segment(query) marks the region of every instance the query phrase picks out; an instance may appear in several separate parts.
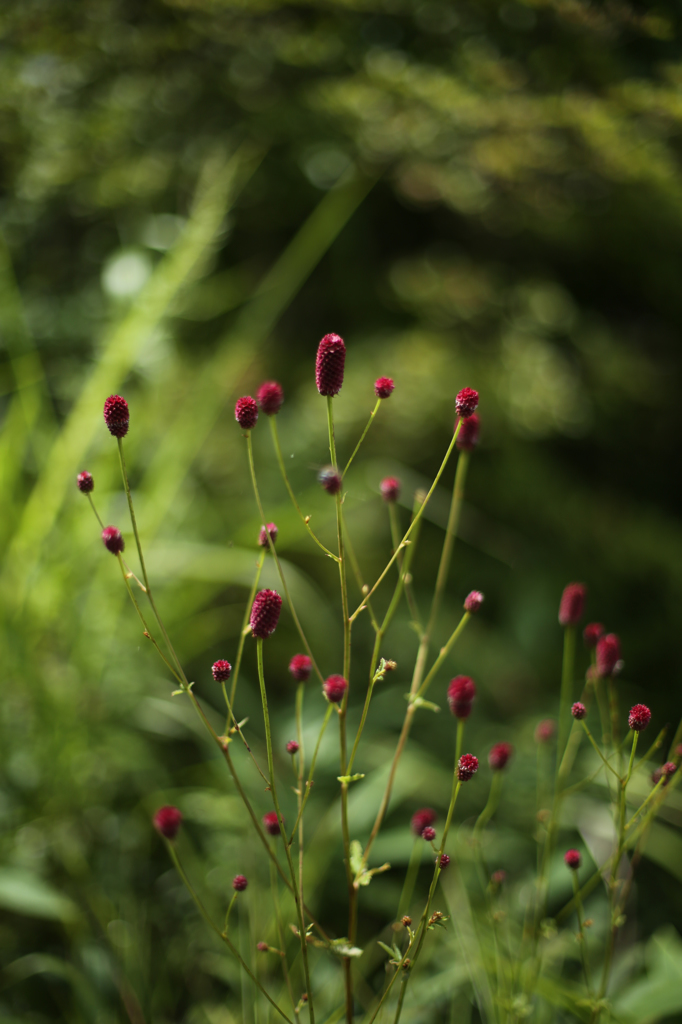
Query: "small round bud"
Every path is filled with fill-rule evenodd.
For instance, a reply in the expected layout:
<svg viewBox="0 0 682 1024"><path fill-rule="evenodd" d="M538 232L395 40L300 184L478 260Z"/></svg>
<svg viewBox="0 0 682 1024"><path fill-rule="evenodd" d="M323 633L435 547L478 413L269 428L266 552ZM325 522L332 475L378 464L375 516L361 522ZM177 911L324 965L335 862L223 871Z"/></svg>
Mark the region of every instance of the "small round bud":
<svg viewBox="0 0 682 1024"><path fill-rule="evenodd" d="M332 466L328 466L319 471L317 479L320 484L329 494L334 495L340 492L342 485L342 476Z"/></svg>
<svg viewBox="0 0 682 1024"><path fill-rule="evenodd" d="M267 952L269 949L268 943L262 941L257 943L256 947L259 952Z"/></svg>
<svg viewBox="0 0 682 1024"><path fill-rule="evenodd" d="M502 869L498 869L491 875L491 879L492 883L498 886L503 884L506 880L506 871Z"/></svg>
<svg viewBox="0 0 682 1024"><path fill-rule="evenodd" d="M252 635L258 639L265 639L271 636L277 627L282 605L282 599L276 591L270 589L266 589L259 592L254 599L250 616L250 627Z"/></svg>
<svg viewBox="0 0 682 1024"><path fill-rule="evenodd" d="M312 662L309 656L302 654L295 654L292 658L289 664L289 671L293 677L298 682L303 682L307 681L311 673L312 666Z"/></svg>
<svg viewBox="0 0 682 1024"><path fill-rule="evenodd" d="M450 858L448 854L443 853L440 858L439 866L440 870L444 870L448 866L450 862ZM437 861L438 863L438 858Z"/></svg>
<svg viewBox="0 0 682 1024"><path fill-rule="evenodd" d="M431 826L426 826L421 833L421 837L428 842L432 842L436 836L436 830Z"/></svg>
<svg viewBox="0 0 682 1024"><path fill-rule="evenodd" d="M383 499L388 503L392 503L397 501L400 495L400 480L395 477L387 477L382 480L380 486L380 491Z"/></svg>
<svg viewBox="0 0 682 1024"><path fill-rule="evenodd" d="M94 489L94 480L91 474L88 471L84 471L77 475L77 487L81 493L91 493Z"/></svg>
<svg viewBox="0 0 682 1024"><path fill-rule="evenodd" d="M677 770L677 765L671 761L667 761L663 766L662 770L664 775L668 778L675 774Z"/></svg>
<svg viewBox="0 0 682 1024"><path fill-rule="evenodd" d="M340 675L332 675L325 680L323 686L323 690L326 697L330 703L337 704L342 701L348 686L346 679Z"/></svg>
<svg viewBox="0 0 682 1024"><path fill-rule="evenodd" d="M212 666L212 671L213 677L216 682L225 682L230 678L232 667L228 661L222 659L215 662Z"/></svg>
<svg viewBox="0 0 682 1024"><path fill-rule="evenodd" d="M587 711L585 705L581 702L575 702L571 708L571 713L573 717L577 720L582 720L586 717Z"/></svg>
<svg viewBox="0 0 682 1024"><path fill-rule="evenodd" d="M447 698L452 714L459 719L465 719L470 715L476 692L476 688L473 681L470 677L459 675L451 680L447 693Z"/></svg>
<svg viewBox="0 0 682 1024"><path fill-rule="evenodd" d="M277 814L274 810L263 815L262 822L267 833L272 836L279 836L281 833L280 825Z"/></svg>
<svg viewBox="0 0 682 1024"><path fill-rule="evenodd" d="M123 552L125 548L125 542L119 529L113 526L108 526L103 529L101 536L105 547L113 554L117 555Z"/></svg>
<svg viewBox="0 0 682 1024"><path fill-rule="evenodd" d="M317 350L315 375L317 389L322 396L334 396L338 394L343 384L346 347L342 338L338 335L332 333L324 336L320 342Z"/></svg>
<svg viewBox="0 0 682 1024"><path fill-rule="evenodd" d="M236 875L233 880L232 885L236 892L240 892L244 891L248 885L248 881L246 877L242 875Z"/></svg>
<svg viewBox="0 0 682 1024"><path fill-rule="evenodd" d="M558 618L560 625L564 627L577 625L583 613L586 597L586 588L584 584L578 583L571 583L565 587L560 603Z"/></svg>
<svg viewBox="0 0 682 1024"><path fill-rule="evenodd" d="M656 785L663 777L663 786L667 785L668 781L677 772L677 765L671 761L666 763L654 771L651 778L654 785Z"/></svg>
<svg viewBox="0 0 682 1024"><path fill-rule="evenodd" d="M545 743L550 741L554 735L556 726L553 719L546 719L537 724L535 731L535 740L539 743Z"/></svg>
<svg viewBox="0 0 682 1024"><path fill-rule="evenodd" d="M630 710L628 718L628 724L630 729L636 732L642 732L648 725L651 718L651 712L649 708L642 704L636 704Z"/></svg>
<svg viewBox="0 0 682 1024"><path fill-rule="evenodd" d="M243 396L237 400L235 407L235 419L243 430L251 430L256 424L258 417L258 406L254 398L250 396Z"/></svg>
<svg viewBox="0 0 682 1024"><path fill-rule="evenodd" d="M464 451L471 451L479 444L480 420L477 414L475 413L466 418L459 418L455 423L455 428L461 423L455 444L458 449Z"/></svg>
<svg viewBox="0 0 682 1024"><path fill-rule="evenodd" d="M599 638L596 645L596 666L599 677L604 677L613 675L617 668L621 659L620 640L616 634L607 634Z"/></svg>
<svg viewBox="0 0 682 1024"><path fill-rule="evenodd" d="M295 740L287 741L286 748L287 752L292 755L296 754L299 750L299 744Z"/></svg>
<svg viewBox="0 0 682 1024"><path fill-rule="evenodd" d="M394 382L390 377L380 377L375 381L374 388L376 396L381 399L387 399L392 393L395 387Z"/></svg>
<svg viewBox="0 0 682 1024"><path fill-rule="evenodd" d="M456 411L459 418L464 419L468 418L474 414L478 405L479 399L479 393L470 387L465 387L456 395Z"/></svg>
<svg viewBox="0 0 682 1024"><path fill-rule="evenodd" d="M407 915L405 915L401 920L402 925L405 927L409 927L412 923L412 918Z"/></svg>
<svg viewBox="0 0 682 1024"><path fill-rule="evenodd" d="M470 754L463 754L459 759L457 769L457 777L460 782L469 781L478 770L479 762L477 756Z"/></svg>
<svg viewBox="0 0 682 1024"><path fill-rule="evenodd" d="M583 637L585 645L590 649L595 648L599 639L604 633L604 626L600 623L595 622L587 625L583 631Z"/></svg>
<svg viewBox="0 0 682 1024"><path fill-rule="evenodd" d="M169 840L174 839L179 831L182 820L182 815L179 809L173 806L163 806L154 815L153 822L155 829L164 837Z"/></svg>
<svg viewBox="0 0 682 1024"><path fill-rule="evenodd" d="M564 856L564 861L567 867L572 870L578 870L581 864L581 856L580 852L574 849L569 849Z"/></svg>
<svg viewBox="0 0 682 1024"><path fill-rule="evenodd" d="M430 808L424 808L415 812L411 820L411 829L416 836L421 836L425 827L433 825L437 818L436 812Z"/></svg>
<svg viewBox="0 0 682 1024"><path fill-rule="evenodd" d="M256 397L259 408L267 415L274 415L278 413L284 401L284 395L282 387L278 382L272 381L266 381L259 387Z"/></svg>
<svg viewBox="0 0 682 1024"><path fill-rule="evenodd" d="M494 745L491 749L488 756L488 760L490 768L495 771L503 770L507 764L513 752L513 748L511 744L505 742L501 742Z"/></svg>
<svg viewBox="0 0 682 1024"><path fill-rule="evenodd" d="M465 611L470 614L475 614L480 608L484 600L484 595L478 591L471 591L464 600L464 607Z"/></svg>
<svg viewBox="0 0 682 1024"><path fill-rule="evenodd" d="M105 400L103 414L106 425L110 432L114 437L121 438L127 434L129 427L129 407L127 401L122 396L112 395Z"/></svg>
<svg viewBox="0 0 682 1024"><path fill-rule="evenodd" d="M275 523L268 523L267 526L261 526L258 541L258 545L265 548L269 547L268 536L269 535L273 545L276 543L278 534L278 528Z"/></svg>

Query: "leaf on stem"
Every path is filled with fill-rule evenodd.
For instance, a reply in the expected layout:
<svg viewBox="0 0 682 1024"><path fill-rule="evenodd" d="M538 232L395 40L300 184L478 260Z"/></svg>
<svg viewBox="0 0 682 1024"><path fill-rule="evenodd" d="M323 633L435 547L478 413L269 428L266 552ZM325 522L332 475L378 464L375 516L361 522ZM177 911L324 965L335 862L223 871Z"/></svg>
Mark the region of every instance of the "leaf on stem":
<svg viewBox="0 0 682 1024"><path fill-rule="evenodd" d="M340 776L336 779L343 784L347 784L363 779L366 775L362 773L356 773L358 774Z"/></svg>
<svg viewBox="0 0 682 1024"><path fill-rule="evenodd" d="M441 711L440 706L421 697L414 697L409 693L404 695L410 704L417 708L423 707L437 713Z"/></svg>

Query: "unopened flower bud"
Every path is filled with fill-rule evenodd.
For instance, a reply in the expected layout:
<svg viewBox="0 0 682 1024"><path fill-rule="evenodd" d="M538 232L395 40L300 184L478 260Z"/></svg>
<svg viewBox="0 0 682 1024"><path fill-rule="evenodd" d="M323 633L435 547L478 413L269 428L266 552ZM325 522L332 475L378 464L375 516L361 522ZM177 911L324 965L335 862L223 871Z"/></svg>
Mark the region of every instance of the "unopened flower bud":
<svg viewBox="0 0 682 1024"><path fill-rule="evenodd" d="M433 825L437 818L436 812L430 808L422 808L414 813L411 820L411 828L414 834L418 836L422 835L423 831L425 827Z"/></svg>
<svg viewBox="0 0 682 1024"><path fill-rule="evenodd" d="M402 925L407 928L408 927L412 924L412 918L407 915L405 915L401 920Z"/></svg>
<svg viewBox="0 0 682 1024"><path fill-rule="evenodd" d="M590 649L595 648L599 639L604 633L604 628L603 624L595 622L587 625L583 631L583 637L585 645Z"/></svg>
<svg viewBox="0 0 682 1024"><path fill-rule="evenodd" d="M259 388L256 395L257 403L261 410L267 415L273 415L278 413L283 403L284 399L283 389L279 383L274 381L265 381Z"/></svg>
<svg viewBox="0 0 682 1024"><path fill-rule="evenodd" d="M91 493L94 489L94 480L91 474L88 471L84 471L77 475L77 487L81 493Z"/></svg>
<svg viewBox="0 0 682 1024"><path fill-rule="evenodd" d="M323 488L331 495L336 495L341 490L342 484L342 478L339 472L331 466L328 466L319 471L317 479Z"/></svg>
<svg viewBox="0 0 682 1024"><path fill-rule="evenodd" d="M636 732L642 732L648 725L651 718L651 712L649 708L642 704L636 704L630 710L628 718L628 724L630 729Z"/></svg>
<svg viewBox="0 0 682 1024"><path fill-rule="evenodd" d="M381 399L387 399L392 393L395 387L394 382L390 377L380 377L375 381L374 388L376 396Z"/></svg>
<svg viewBox="0 0 682 1024"><path fill-rule="evenodd" d="M464 608L467 613L472 614L476 613L480 608L484 600L484 595L478 591L471 591L464 600Z"/></svg>
<svg viewBox="0 0 682 1024"><path fill-rule="evenodd" d="M497 869L491 876L491 881L496 885L501 885L505 882L506 878L506 871L502 869Z"/></svg>
<svg viewBox="0 0 682 1024"><path fill-rule="evenodd" d="M431 826L426 826L421 833L421 837L428 842L432 842L436 836L436 830Z"/></svg>
<svg viewBox="0 0 682 1024"><path fill-rule="evenodd" d="M440 858L439 865L440 869L443 870L448 866L450 862L450 858L448 854L443 853ZM438 863L438 858L437 861Z"/></svg>
<svg viewBox="0 0 682 1024"><path fill-rule="evenodd" d="M276 543L278 534L278 528L275 523L268 523L267 526L261 526L260 533L259 531L258 545L265 548L269 547L268 536L269 535L273 545Z"/></svg>
<svg viewBox="0 0 682 1024"><path fill-rule="evenodd" d="M292 755L297 753L299 749L299 744L295 740L287 741L286 748L287 752Z"/></svg>
<svg viewBox="0 0 682 1024"><path fill-rule="evenodd" d="M228 661L222 659L215 662L212 666L212 671L213 677L216 682L225 682L230 678L232 667Z"/></svg>
<svg viewBox="0 0 682 1024"><path fill-rule="evenodd" d="M276 812L274 810L263 815L262 822L267 833L272 836L279 836L281 833L280 823Z"/></svg>
<svg viewBox="0 0 682 1024"><path fill-rule="evenodd" d="M513 752L513 748L511 744L505 742L501 742L494 745L491 749L488 756L489 765L492 770L497 771L504 769L508 762Z"/></svg>
<svg viewBox="0 0 682 1024"><path fill-rule="evenodd" d="M103 529L101 536L105 547L113 554L117 555L123 552L125 548L125 542L119 529L113 526L108 526Z"/></svg>
<svg viewBox="0 0 682 1024"><path fill-rule="evenodd" d="M577 625L583 614L586 596L586 588L584 584L578 583L571 583L565 587L560 603L558 618L560 625L564 627Z"/></svg>
<svg viewBox="0 0 682 1024"><path fill-rule="evenodd" d="M154 816L153 821L154 826L159 833L168 840L174 839L179 831L182 820L182 815L179 809L173 806L163 806L158 810Z"/></svg>
<svg viewBox="0 0 682 1024"><path fill-rule="evenodd" d="M383 499L388 503L392 503L397 501L400 495L400 480L395 477L387 477L382 480L380 486L380 491Z"/></svg>
<svg viewBox="0 0 682 1024"><path fill-rule="evenodd" d="M103 414L106 425L110 432L114 437L121 438L127 434L129 427L129 407L126 399L121 396L115 395L111 395L106 400L104 404Z"/></svg>
<svg viewBox="0 0 682 1024"><path fill-rule="evenodd" d="M265 589L258 593L254 599L250 615L250 627L252 635L258 639L264 639L270 637L274 632L277 626L281 610L282 600L280 596L275 590Z"/></svg>
<svg viewBox="0 0 682 1024"><path fill-rule="evenodd" d="M341 702L348 687L348 683L344 677L340 675L332 675L325 680L323 686L323 690L326 697L330 703L337 704Z"/></svg>
<svg viewBox="0 0 682 1024"><path fill-rule="evenodd" d="M596 666L599 677L612 676L620 661L621 655L619 637L615 634L608 634L599 638L596 645Z"/></svg>
<svg viewBox="0 0 682 1024"><path fill-rule="evenodd" d="M293 677L298 682L305 682L309 678L312 667L312 662L309 656L302 654L295 654L292 658L289 664L289 671Z"/></svg>
<svg viewBox="0 0 682 1024"><path fill-rule="evenodd" d="M265 942L261 941L257 943L256 947L259 952L267 952L269 949L269 945Z"/></svg>
<svg viewBox="0 0 682 1024"><path fill-rule="evenodd" d="M246 889L248 885L248 881L246 877L242 875L236 875L233 880L232 885L234 889L238 892L242 892Z"/></svg>
<svg viewBox="0 0 682 1024"><path fill-rule="evenodd" d="M571 708L571 713L573 717L577 720L582 720L586 717L587 711L585 705L581 702L575 702Z"/></svg>
<svg viewBox="0 0 682 1024"><path fill-rule="evenodd" d="M477 414L474 413L468 417L458 419L455 424L455 430L460 423L459 431L456 441L456 446L459 450L466 451L471 451L479 444L480 420Z"/></svg>
<svg viewBox="0 0 682 1024"><path fill-rule="evenodd" d="M547 743L554 735L556 726L553 719L546 719L537 724L535 731L535 741L541 743Z"/></svg>
<svg viewBox="0 0 682 1024"><path fill-rule="evenodd" d="M251 430L256 424L258 417L258 406L254 398L250 396L243 396L237 400L235 407L235 419L243 430Z"/></svg>
<svg viewBox="0 0 682 1024"><path fill-rule="evenodd" d="M447 693L447 698L452 714L459 719L465 719L470 715L476 692L476 688L472 678L461 675L452 679L449 685Z"/></svg>
<svg viewBox="0 0 682 1024"><path fill-rule="evenodd" d="M578 870L581 864L581 856L580 852L574 849L570 849L565 853L564 858L565 864L572 870Z"/></svg>
<svg viewBox="0 0 682 1024"><path fill-rule="evenodd" d="M459 759L457 769L457 777L460 782L469 781L478 770L479 762L477 756L470 754L463 754Z"/></svg>
<svg viewBox="0 0 682 1024"><path fill-rule="evenodd" d="M338 334L326 334L319 343L316 359L316 385L319 393L324 396L334 396L338 394L343 384L346 349L343 339Z"/></svg>

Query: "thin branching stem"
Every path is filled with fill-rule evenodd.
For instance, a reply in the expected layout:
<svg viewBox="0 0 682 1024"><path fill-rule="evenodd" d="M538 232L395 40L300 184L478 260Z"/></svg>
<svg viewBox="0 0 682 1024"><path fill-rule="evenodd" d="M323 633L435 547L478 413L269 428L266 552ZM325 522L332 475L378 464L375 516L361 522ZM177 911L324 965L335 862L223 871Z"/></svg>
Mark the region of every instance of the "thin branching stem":
<svg viewBox="0 0 682 1024"><path fill-rule="evenodd" d="M352 462L360 448L376 415L381 404L382 399L378 398L375 406L371 413L368 421L358 442L343 471L344 478L350 467Z"/></svg>

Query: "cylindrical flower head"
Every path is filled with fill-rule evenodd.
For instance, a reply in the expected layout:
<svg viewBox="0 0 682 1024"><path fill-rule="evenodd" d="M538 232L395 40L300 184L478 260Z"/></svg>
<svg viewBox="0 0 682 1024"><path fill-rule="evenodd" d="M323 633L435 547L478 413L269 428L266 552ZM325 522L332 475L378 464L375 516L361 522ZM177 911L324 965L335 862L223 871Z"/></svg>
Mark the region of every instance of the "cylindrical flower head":
<svg viewBox="0 0 682 1024"><path fill-rule="evenodd" d="M479 762L477 756L470 754L463 754L459 759L457 769L457 777L460 782L469 781L478 770Z"/></svg>
<svg viewBox="0 0 682 1024"><path fill-rule="evenodd" d="M474 698L476 693L476 688L473 681L470 677L459 675L451 680L447 693L447 698L452 714L459 719L465 719L470 715Z"/></svg>
<svg viewBox="0 0 682 1024"><path fill-rule="evenodd" d="M323 686L323 690L325 695L330 702L337 704L342 701L348 686L346 679L340 675L332 675L325 680Z"/></svg>
<svg viewBox="0 0 682 1024"><path fill-rule="evenodd" d="M293 677L298 682L303 682L307 681L311 673L312 666L312 662L309 656L302 654L295 654L292 658L289 664L289 671Z"/></svg>
<svg viewBox="0 0 682 1024"><path fill-rule="evenodd" d="M480 608L484 600L484 595L478 591L471 591L464 600L464 610L470 614L476 613Z"/></svg>
<svg viewBox="0 0 682 1024"><path fill-rule="evenodd" d="M277 836L281 834L281 830L279 820L276 812L274 810L263 815L262 822L266 832L272 836Z"/></svg>
<svg viewBox="0 0 682 1024"><path fill-rule="evenodd" d="M236 875L233 880L232 885L234 889L238 892L242 892L246 889L248 885L248 881L246 877L242 875Z"/></svg>
<svg viewBox="0 0 682 1024"><path fill-rule="evenodd" d="M636 732L642 732L648 725L651 718L651 712L649 708L642 704L636 704L630 710L628 718L628 724L630 729Z"/></svg>
<svg viewBox="0 0 682 1024"><path fill-rule="evenodd" d="M341 490L342 484L342 478L339 472L331 466L321 469L317 476L318 481L327 492L332 495L336 495Z"/></svg>
<svg viewBox="0 0 682 1024"><path fill-rule="evenodd" d="M94 480L91 474L86 471L84 471L77 475L77 485L79 490L83 493L91 493L94 489Z"/></svg>
<svg viewBox="0 0 682 1024"><path fill-rule="evenodd" d="M586 717L587 711L586 706L581 702L575 702L571 708L571 713L574 718L578 720L582 720Z"/></svg>
<svg viewBox="0 0 682 1024"><path fill-rule="evenodd" d="M269 535L272 541L273 545L276 543L278 534L278 526L274 523L268 523L267 526L261 526L258 541L258 545L265 548L269 547L268 536Z"/></svg>
<svg viewBox="0 0 682 1024"><path fill-rule="evenodd" d="M496 771L504 769L508 762L513 752L513 748L511 744L505 742L501 742L494 745L491 749L488 756L489 765L492 770Z"/></svg>
<svg viewBox="0 0 682 1024"><path fill-rule="evenodd" d="M243 396L237 400L235 407L235 419L243 430L250 430L255 426L258 418L258 407L256 401L250 396Z"/></svg>
<svg viewBox="0 0 682 1024"><path fill-rule="evenodd" d="M265 381L259 388L256 395L258 407L267 415L273 415L278 413L283 403L284 399L283 389L279 383L274 381Z"/></svg>
<svg viewBox="0 0 682 1024"><path fill-rule="evenodd" d="M381 399L386 399L391 395L395 387L393 379L386 377L380 377L375 381L374 388L376 396Z"/></svg>
<svg viewBox="0 0 682 1024"><path fill-rule="evenodd" d="M663 774L668 778L675 774L677 770L677 766L675 762L669 761L664 764L662 768Z"/></svg>
<svg viewBox="0 0 682 1024"><path fill-rule="evenodd" d="M444 853L443 853L440 858L439 866L441 870L446 869L450 862L450 856ZM438 858L437 861L438 863Z"/></svg>
<svg viewBox="0 0 682 1024"><path fill-rule="evenodd" d="M571 583L565 587L560 603L558 618L560 625L564 627L577 625L583 614L586 596L586 587L580 583Z"/></svg>
<svg viewBox="0 0 682 1024"><path fill-rule="evenodd" d="M574 849L570 849L565 853L564 858L565 864L572 870L578 870L581 864L581 856L580 852Z"/></svg>
<svg viewBox="0 0 682 1024"><path fill-rule="evenodd" d="M125 542L119 529L113 526L108 526L103 529L101 536L105 547L113 554L117 555L123 552L125 548Z"/></svg>
<svg viewBox="0 0 682 1024"><path fill-rule="evenodd" d="M456 398L456 411L459 418L466 419L474 414L478 405L479 399L479 395L477 391L469 387L464 387L458 394Z"/></svg>
<svg viewBox="0 0 682 1024"><path fill-rule="evenodd" d="M462 419L461 417L455 422L455 430L459 422L462 422L456 440L456 446L459 450L466 451L471 451L478 445L480 429L480 420L477 414L473 413L468 417Z"/></svg>
<svg viewBox="0 0 682 1024"><path fill-rule="evenodd" d="M599 677L603 677L612 675L617 667L621 657L620 642L619 637L615 634L607 634L599 638L596 645L596 666Z"/></svg>
<svg viewBox="0 0 682 1024"><path fill-rule="evenodd" d="M395 502L398 500L400 493L400 480L395 477L387 477L382 480L380 486L380 490L383 500L389 503Z"/></svg>
<svg viewBox="0 0 682 1024"><path fill-rule="evenodd" d="M421 837L426 841L431 842L435 839L436 835L436 830L431 826L425 826L421 833Z"/></svg>
<svg viewBox="0 0 682 1024"><path fill-rule="evenodd" d="M112 395L107 398L104 404L103 414L106 425L112 435L118 438L122 438L127 434L129 427L129 407L127 401L122 396Z"/></svg>
<svg viewBox="0 0 682 1024"><path fill-rule="evenodd" d="M252 635L258 639L265 639L272 635L277 627L282 605L282 599L276 591L269 589L264 589L258 593L254 599L250 616L250 627Z"/></svg>
<svg viewBox="0 0 682 1024"><path fill-rule="evenodd" d="M604 633L604 628L603 624L594 622L587 625L583 631L583 637L585 645L590 649L595 648L599 639Z"/></svg>
<svg viewBox="0 0 682 1024"><path fill-rule="evenodd" d="M154 814L153 822L155 829L168 840L174 839L178 833L182 820L182 815L179 809L173 806L163 806Z"/></svg>
<svg viewBox="0 0 682 1024"><path fill-rule="evenodd" d="M436 812L430 808L423 808L415 812L411 820L411 830L415 835L420 836L425 827L433 825L437 818Z"/></svg>
<svg viewBox="0 0 682 1024"><path fill-rule="evenodd" d="M547 743L554 735L556 726L553 719L547 719L539 722L535 730L535 740L539 743Z"/></svg>
<svg viewBox="0 0 682 1024"><path fill-rule="evenodd" d="M225 682L230 678L232 667L230 663L226 660L220 660L216 661L212 666L212 671L213 677L216 682Z"/></svg>
<svg viewBox="0 0 682 1024"><path fill-rule="evenodd" d="M338 334L327 334L321 340L318 347L316 359L316 385L320 394L324 396L334 396L338 394L343 384L346 349L343 339Z"/></svg>
<svg viewBox="0 0 682 1024"><path fill-rule="evenodd" d="M299 749L299 745L297 741L293 740L287 742L286 747L287 752L292 755L297 753Z"/></svg>

